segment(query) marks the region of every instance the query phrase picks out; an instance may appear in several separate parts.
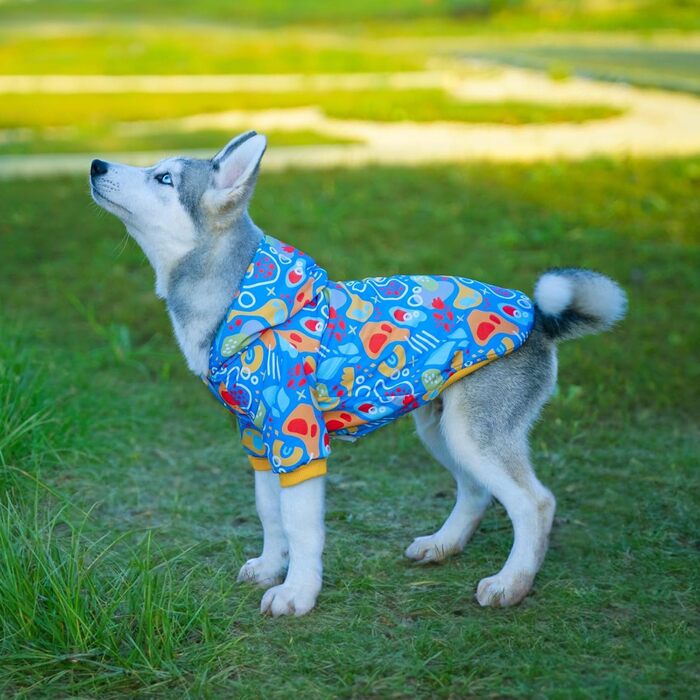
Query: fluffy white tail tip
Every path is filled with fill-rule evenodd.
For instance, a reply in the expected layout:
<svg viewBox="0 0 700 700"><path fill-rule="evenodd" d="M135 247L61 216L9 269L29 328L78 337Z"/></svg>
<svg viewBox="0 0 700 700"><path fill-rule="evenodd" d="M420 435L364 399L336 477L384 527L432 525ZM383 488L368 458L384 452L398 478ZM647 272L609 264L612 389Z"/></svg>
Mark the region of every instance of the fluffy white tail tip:
<svg viewBox="0 0 700 700"><path fill-rule="evenodd" d="M535 287L534 294L537 303L542 312L548 315L556 316L560 314L572 304L574 295L574 287L573 280L556 273L546 273L539 278Z"/></svg>

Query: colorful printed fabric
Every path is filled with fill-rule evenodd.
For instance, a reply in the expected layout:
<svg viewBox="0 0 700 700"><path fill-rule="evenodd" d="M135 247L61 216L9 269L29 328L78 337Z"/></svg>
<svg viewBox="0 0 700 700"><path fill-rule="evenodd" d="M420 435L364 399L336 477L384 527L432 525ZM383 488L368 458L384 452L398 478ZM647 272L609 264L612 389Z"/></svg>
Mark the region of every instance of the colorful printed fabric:
<svg viewBox="0 0 700 700"><path fill-rule="evenodd" d="M238 417L242 441L255 468L268 468L286 477L281 483L288 485L325 471L325 458L330 454L329 435L352 437L364 435L436 398L451 382L518 348L527 339L534 321L534 306L525 294L460 277L402 275L341 282L328 281L326 272L306 254L267 235L261 243L211 347L208 385L221 402Z"/></svg>

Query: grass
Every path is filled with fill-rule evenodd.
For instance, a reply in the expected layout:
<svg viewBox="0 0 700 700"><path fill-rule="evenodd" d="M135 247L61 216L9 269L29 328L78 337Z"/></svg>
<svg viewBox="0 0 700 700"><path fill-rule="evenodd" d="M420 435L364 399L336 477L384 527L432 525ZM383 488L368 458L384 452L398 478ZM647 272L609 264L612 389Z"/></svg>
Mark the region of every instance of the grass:
<svg viewBox="0 0 700 700"><path fill-rule="evenodd" d="M514 101L492 102L464 102L438 90L404 91L384 93L382 100L379 94L374 98L358 100L351 92L341 96L345 99L323 100L322 108L328 116L340 119L361 119L388 122L406 121L427 122L446 121L470 123L492 123L514 125L574 122L578 123L590 120L608 118L620 115L622 110L602 105L554 105L532 102Z"/></svg>
<svg viewBox="0 0 700 700"><path fill-rule="evenodd" d="M483 0L438 0L428 4L422 0L386 0L380 4L372 0L357 0L352 3L333 1L320 5L312 0L301 0L292 6L278 0L249 0L232 5L216 0L203 0L193 12L192 6L184 0L174 0L169 4L160 1L144 5L136 0L125 0L117 6L110 6L104 2L89 3L82 0L59 0L55 2L38 2L36 7L29 10L19 2L10 0L2 10L7 18L35 17L37 12L46 13L50 16L87 16L97 18L130 16L135 14L148 17L159 17L165 12L180 18L193 16L249 22L260 22L274 24L286 24L292 22L361 22L369 20L397 20L436 16L459 16L472 14L479 16L489 13L492 5L500 6L505 3Z"/></svg>
<svg viewBox="0 0 700 700"><path fill-rule="evenodd" d="M173 120L201 113L215 114L227 110L239 111L307 107L319 107L328 117L389 122L410 120L420 122L445 121L518 125L585 121L613 117L622 113L618 109L594 104L565 106L513 101L487 103L459 101L440 90L378 90L346 90L278 93L194 94L140 94L124 93L99 95L85 94L49 95L25 94L5 95L0 117L0 128L16 129L6 133L0 144L0 155L13 154L167 150L173 149L216 148L230 136L230 129L216 128L187 129ZM268 134L272 145L287 146L355 143L350 139L303 129L299 130L271 130Z"/></svg>
<svg viewBox="0 0 700 700"><path fill-rule="evenodd" d="M397 423L353 445L337 444L330 469L325 587L317 611L305 619L272 621L257 615L258 592L233 583L237 569L260 545L250 474L228 418L184 368L145 262L116 221L91 209L83 179L5 182L3 199L12 204L0 220L0 295L7 318L2 318L0 396L27 396L21 415L46 417L36 436L5 454L8 479L0 510L3 574L0 578L0 694L39 697L279 697L296 693L311 697L692 697L697 683L697 461L698 309L688 302L697 291L700 159L511 166L477 164L461 167L262 174L252 213L263 228L308 250L337 278L415 271L456 273L530 290L539 271L551 265L577 264L598 268L620 280L630 294L630 316L614 333L561 346L559 389L533 435L533 456L540 476L559 498L551 549L532 595L515 610L481 610L471 597L479 578L495 572L507 556L512 531L501 507L492 508L467 551L439 568L419 568L402 561L401 552L413 536L434 530L450 510L454 491L450 476L425 457L408 420ZM38 378L20 391L12 388L32 374Z"/></svg>
<svg viewBox="0 0 700 700"><path fill-rule="evenodd" d="M591 47L581 46L499 46L491 50L475 52L478 56L548 71L554 75L566 75L575 73L598 79L627 82L636 85L696 93L700 93L700 51L690 49L682 50L661 49L647 46L631 47L608 45Z"/></svg>
<svg viewBox="0 0 700 700"><path fill-rule="evenodd" d="M136 16L149 19L176 18L180 20L194 19L271 26L294 24L365 26L369 24L383 27L386 32L452 32L477 31L482 27L499 30L555 28L609 30L630 29L647 31L662 28L697 29L700 25L697 0L629 0L621 3L596 0L432 0L428 3L424 0L356 0L352 3L336 0L323 3L306 0L289 3L278 0L249 0L228 4L219 0L204 0L194 5L186 0L156 0L147 4L134 0L110 3L105 0L41 0L31 3L20 0L6 0L0 7L0 18L9 22L36 19L64 20L70 18L112 21Z"/></svg>
<svg viewBox="0 0 700 700"><path fill-rule="evenodd" d="M73 692L92 686L95 673L110 678L111 690L148 684L152 689L165 684L178 686L186 668L212 668L223 655L236 655L242 636L214 619L227 616L222 602L231 596L230 580L212 575L223 587L200 598L191 582L193 572L176 567L177 555L169 559L155 550L151 533L142 534L139 543L115 553L122 537L87 541L82 531L85 520L73 525L62 508L49 515L34 503L34 508L18 507L8 502L0 504L0 558L4 575L0 579L0 610L6 647L12 647L0 663L4 681L31 689L34 684L45 690L64 685L67 677Z"/></svg>
<svg viewBox="0 0 700 700"><path fill-rule="evenodd" d="M621 111L602 105L550 105L539 103L510 101L500 102L461 102L441 90L425 89L403 90L340 90L273 93L197 93L193 94L171 93L144 94L140 93L124 93L97 95L86 93L58 95L14 94L4 96L0 122L0 128L16 128L107 124L123 121L170 119L204 113L317 107L330 117L341 119L358 119L382 121L401 121L410 120L429 122L436 120L517 124L545 123L570 121L577 122L614 116Z"/></svg>
<svg viewBox="0 0 700 700"><path fill-rule="evenodd" d="M48 402L42 398L41 389L38 383L39 374L33 366L28 355L22 352L22 345L17 336L5 327L6 335L4 343L0 347L0 415L2 419L0 437L0 465L4 466L43 451L47 444L44 439L47 433L46 425L49 421Z"/></svg>
<svg viewBox="0 0 700 700"><path fill-rule="evenodd" d="M389 52L343 40L336 36L293 31L243 32L231 28L129 23L125 26L104 26L80 25L62 27L60 31L39 26L30 30L0 32L0 74L128 75L133 74L226 74L384 72L423 69L426 57L419 53Z"/></svg>
<svg viewBox="0 0 700 700"><path fill-rule="evenodd" d="M141 133L129 133L110 125L103 128L69 128L61 130L45 129L22 130L18 136L0 145L0 155L12 155L58 153L155 151L218 148L231 137L231 130L217 129L202 129L191 131L157 128L157 122L155 127ZM266 135L271 146L298 146L332 144L349 144L357 142L348 138L328 136L308 129L288 131L265 131ZM244 131L244 127L237 127L240 131Z"/></svg>

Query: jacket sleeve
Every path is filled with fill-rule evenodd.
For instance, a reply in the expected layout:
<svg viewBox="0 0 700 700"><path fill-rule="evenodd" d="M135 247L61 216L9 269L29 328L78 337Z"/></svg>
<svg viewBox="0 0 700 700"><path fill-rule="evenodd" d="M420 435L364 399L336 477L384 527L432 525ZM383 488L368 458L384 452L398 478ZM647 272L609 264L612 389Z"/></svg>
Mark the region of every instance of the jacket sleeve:
<svg viewBox="0 0 700 700"><path fill-rule="evenodd" d="M266 451L266 457L273 472L279 474L282 486L290 486L312 477L326 473L326 459L330 452L329 437L315 394L315 354L293 346L280 334L276 340L281 347L276 355L279 360L272 377L268 378L262 391L260 408L255 418L255 424L260 431Z"/></svg>
<svg viewBox="0 0 700 700"><path fill-rule="evenodd" d="M256 471L267 471L271 469L270 465L267 458L267 450L264 442L262 433L248 417L239 414L237 417L241 440L241 443L247 455L251 465Z"/></svg>

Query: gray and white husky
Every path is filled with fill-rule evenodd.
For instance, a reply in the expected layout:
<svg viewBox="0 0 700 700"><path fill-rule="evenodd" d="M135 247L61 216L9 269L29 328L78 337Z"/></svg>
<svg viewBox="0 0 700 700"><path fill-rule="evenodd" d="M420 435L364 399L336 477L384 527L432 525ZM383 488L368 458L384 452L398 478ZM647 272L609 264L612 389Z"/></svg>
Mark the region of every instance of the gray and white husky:
<svg viewBox="0 0 700 700"><path fill-rule="evenodd" d="M557 368L556 342L605 330L625 315L626 295L613 281L598 273L577 269L558 269L543 274L535 286L536 319L534 329L520 349L455 382L436 399L413 412L418 435L434 458L450 471L457 484L456 504L442 527L433 534L416 538L404 554L419 563L438 562L464 549L494 495L506 509L514 529L513 547L501 571L479 582L475 596L482 606L508 606L520 602L528 593L545 556L555 508L555 497L536 477L529 460L528 431L554 388ZM165 300L178 342L190 368L197 376L207 375L210 345L263 235L247 212L266 145L265 137L250 131L235 138L210 160L169 158L147 169L93 160L90 175L92 194L98 205L117 216L144 251L155 270L155 293ZM322 553L324 545L324 477L320 476L287 488L280 488L278 477L269 471L255 471L255 496L264 536L262 555L243 564L238 580L254 582L267 589L262 598L261 611L275 616L289 614L302 615L313 609L322 586Z"/></svg>

